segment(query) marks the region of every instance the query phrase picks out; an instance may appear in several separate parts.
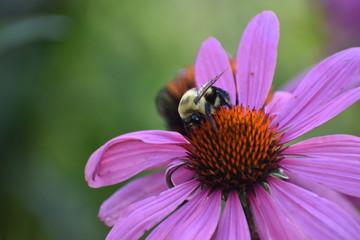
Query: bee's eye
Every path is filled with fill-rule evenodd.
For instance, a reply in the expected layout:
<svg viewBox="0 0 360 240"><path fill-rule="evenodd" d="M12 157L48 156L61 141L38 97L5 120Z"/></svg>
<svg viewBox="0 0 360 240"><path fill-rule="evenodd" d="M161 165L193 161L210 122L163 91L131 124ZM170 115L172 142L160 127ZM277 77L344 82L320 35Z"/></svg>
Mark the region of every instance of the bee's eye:
<svg viewBox="0 0 360 240"><path fill-rule="evenodd" d="M194 114L192 115L191 116L191 122L196 123L200 123L200 116L198 114Z"/></svg>

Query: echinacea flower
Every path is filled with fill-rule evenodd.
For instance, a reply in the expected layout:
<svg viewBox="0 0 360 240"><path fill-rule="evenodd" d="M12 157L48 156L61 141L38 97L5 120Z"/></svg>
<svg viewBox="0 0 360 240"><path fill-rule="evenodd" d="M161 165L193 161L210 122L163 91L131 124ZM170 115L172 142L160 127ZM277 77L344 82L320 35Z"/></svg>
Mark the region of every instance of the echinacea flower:
<svg viewBox="0 0 360 240"><path fill-rule="evenodd" d="M305 76L292 93L281 91L275 92L270 101L266 101L270 90L275 69L279 31L279 23L273 12L266 11L253 18L244 32L237 54L235 71L226 71L215 85L229 93L233 108L221 107L211 116L216 128L207 120L203 120L201 127L190 130L186 136L177 132L156 130L128 133L112 139L92 154L85 168L86 180L91 187L101 187L122 182L145 170L152 170L156 172L135 179L121 188L101 206L99 218L112 228L106 239L138 239L147 231L152 230L146 239L355 239L360 237L360 217L349 198L360 198L360 138L348 135L331 135L313 138L294 144L290 142L332 118L351 105L360 98L360 47L342 51L322 61ZM216 39L210 37L201 46L194 67L196 86L200 86L226 69L231 69L228 57Z"/></svg>
<svg viewBox="0 0 360 240"><path fill-rule="evenodd" d="M317 0L320 2L320 6L324 13L327 26L330 34L329 38L330 42L330 50L335 50L340 48L356 46L360 45L360 1L358 0ZM317 1L313 1L310 3L317 3Z"/></svg>

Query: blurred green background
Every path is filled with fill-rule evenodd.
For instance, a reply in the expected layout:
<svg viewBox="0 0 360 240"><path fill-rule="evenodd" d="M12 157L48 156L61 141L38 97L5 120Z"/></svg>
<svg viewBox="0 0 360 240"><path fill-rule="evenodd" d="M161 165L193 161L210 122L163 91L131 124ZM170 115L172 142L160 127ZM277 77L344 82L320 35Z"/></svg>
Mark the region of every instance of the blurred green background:
<svg viewBox="0 0 360 240"><path fill-rule="evenodd" d="M154 101L156 94L168 81L172 79L180 68L193 63L199 46L209 36L215 36L228 52L235 55L241 34L247 23L255 14L268 9L272 10L278 15L281 25L281 32L278 61L274 85L277 89L298 73L339 49L329 48L332 37L326 21L326 15L320 4L314 4L304 0L256 0L252 1L228 0L221 1L211 0L160 0L156 1L124 0L76 0L0 0L0 66L1 146L0 239L103 239L109 230L96 218L100 204L120 186L114 186L98 189L89 188L84 179L84 167L90 154L109 139L130 131L150 129L165 129L164 123L156 111ZM322 134L345 133L360 136L359 115L359 105L355 105L323 126L310 133L306 137Z"/></svg>

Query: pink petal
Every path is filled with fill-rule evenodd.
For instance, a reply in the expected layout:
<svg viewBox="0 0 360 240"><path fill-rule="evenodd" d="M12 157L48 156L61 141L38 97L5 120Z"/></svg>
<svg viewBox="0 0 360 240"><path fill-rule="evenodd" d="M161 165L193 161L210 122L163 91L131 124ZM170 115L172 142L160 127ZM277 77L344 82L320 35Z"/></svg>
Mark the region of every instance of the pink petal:
<svg viewBox="0 0 360 240"><path fill-rule="evenodd" d="M210 239L216 229L221 209L221 191L210 192L209 190L203 190L183 206L171 215L163 222L149 235L147 239L152 239L156 240L161 239L197 239L201 240L206 239Z"/></svg>
<svg viewBox="0 0 360 240"><path fill-rule="evenodd" d="M256 226L260 239L280 239L278 240L287 239L306 239L306 238L301 228L294 218L292 214L288 212L283 209L283 203L264 190L261 186L256 186L254 189L254 194L249 194L249 198L252 211Z"/></svg>
<svg viewBox="0 0 360 240"><path fill-rule="evenodd" d="M360 70L360 48L353 48L338 53L326 59L320 63L311 71L304 78L293 93L292 97L287 104L274 120L274 124L279 123L279 130L282 130L296 126L304 121L302 119L307 118L307 116L332 101L334 98L350 89L359 85Z"/></svg>
<svg viewBox="0 0 360 240"><path fill-rule="evenodd" d="M285 214L291 214L298 225L306 235L308 239L357 239L360 235L360 225L346 212L339 206L317 195L290 183L273 178L269 178L269 185L271 189L271 198L281 203L281 209ZM273 211L279 211L280 209L273 209ZM289 224L288 228L292 226Z"/></svg>
<svg viewBox="0 0 360 240"><path fill-rule="evenodd" d="M282 143L288 142L300 136L325 122L334 117L347 108L360 99L360 87L345 92L335 98L329 102L325 105L321 106L309 113L301 119L298 119L298 122L285 132L281 140L281 144Z"/></svg>
<svg viewBox="0 0 360 240"><path fill-rule="evenodd" d="M195 181L191 181L167 190L161 193L157 196L153 196L131 205L121 212L118 220L115 225L111 230L106 239L108 240L123 239L138 239L148 230L149 230L163 219L178 207L192 192L199 184Z"/></svg>
<svg viewBox="0 0 360 240"><path fill-rule="evenodd" d="M278 114L285 105L289 99L290 99L292 94L288 92L280 91L276 91L272 99L269 103L265 108L265 112L274 115Z"/></svg>
<svg viewBox="0 0 360 240"><path fill-rule="evenodd" d="M360 223L360 215L355 206L348 198L348 196L346 196L336 191L322 185L305 179L289 171L285 170L285 174L289 177L289 181L294 184L303 188L318 195L319 197L324 198L325 198L339 206L351 215L357 222L358 223Z"/></svg>
<svg viewBox="0 0 360 240"><path fill-rule="evenodd" d="M215 240L227 239L228 240L239 240L237 239L246 240L250 240L250 234L246 218L241 204L237 193L234 191L230 193L225 206L218 228L216 232Z"/></svg>
<svg viewBox="0 0 360 240"><path fill-rule="evenodd" d="M177 132L163 131L140 131L122 135L111 140L101 147L95 152L92 154L85 168L85 177L90 187L100 187L115 184L123 181L131 177L144 170L151 169L166 165L170 160L184 156L185 152L184 148L179 145L183 144L187 144L187 142L183 136Z"/></svg>
<svg viewBox="0 0 360 240"><path fill-rule="evenodd" d="M315 157L322 157L339 158L339 159L343 158L355 160L360 160L360 138L354 136L337 134L339 135L331 135L312 138L287 147L283 152L284 155L289 155Z"/></svg>
<svg viewBox="0 0 360 240"><path fill-rule="evenodd" d="M275 14L270 11L264 11L264 12L254 17L248 25L242 37L240 45L238 50L236 62L236 80L238 93L239 103L252 108L260 109L263 105L270 89L272 82L275 70L277 54L277 49L279 37L279 23Z"/></svg>
<svg viewBox="0 0 360 240"><path fill-rule="evenodd" d="M358 196L360 193L359 188L355 186L360 180L360 138L349 135L330 135L328 136L316 137L300 142L289 147L283 151L283 154L289 156L279 163L294 173L298 173L311 181L315 181L331 188L349 195ZM305 158L295 158L290 156L302 156ZM313 178L311 175L317 175ZM322 172L319 174L316 172Z"/></svg>
<svg viewBox="0 0 360 240"><path fill-rule="evenodd" d="M310 181L316 182L333 189L346 194L353 196L360 197L360 159L353 159L344 157L334 158L329 157L301 158L292 158L288 157L283 159L280 163L282 167Z"/></svg>
<svg viewBox="0 0 360 240"><path fill-rule="evenodd" d="M118 218L121 211L132 204L152 196L157 195L167 189L164 171L160 171L162 172L155 173L148 176L138 178L130 182L121 188L117 191L101 205L99 215L99 219L105 222L106 226L113 226L116 222Z"/></svg>
<svg viewBox="0 0 360 240"><path fill-rule="evenodd" d="M196 84L199 88L201 86L219 74L224 72L220 79L213 85L218 87L228 92L230 96L231 103L235 105L236 97L236 93L235 82L229 60L227 55L221 45L216 39L211 37L206 40L202 45L197 56L195 63L195 76Z"/></svg>

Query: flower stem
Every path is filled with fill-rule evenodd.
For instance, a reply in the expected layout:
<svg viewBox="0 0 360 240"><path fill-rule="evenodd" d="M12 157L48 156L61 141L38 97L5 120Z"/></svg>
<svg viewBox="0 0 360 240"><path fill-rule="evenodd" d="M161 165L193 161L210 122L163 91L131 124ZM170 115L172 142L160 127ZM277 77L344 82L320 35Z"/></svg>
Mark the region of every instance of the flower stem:
<svg viewBox="0 0 360 240"><path fill-rule="evenodd" d="M241 196L242 201L241 201L242 203L245 215L248 225L250 233L251 239L254 240L259 240L260 238L257 231L253 216L250 206L249 198L248 198L246 194L245 194Z"/></svg>

